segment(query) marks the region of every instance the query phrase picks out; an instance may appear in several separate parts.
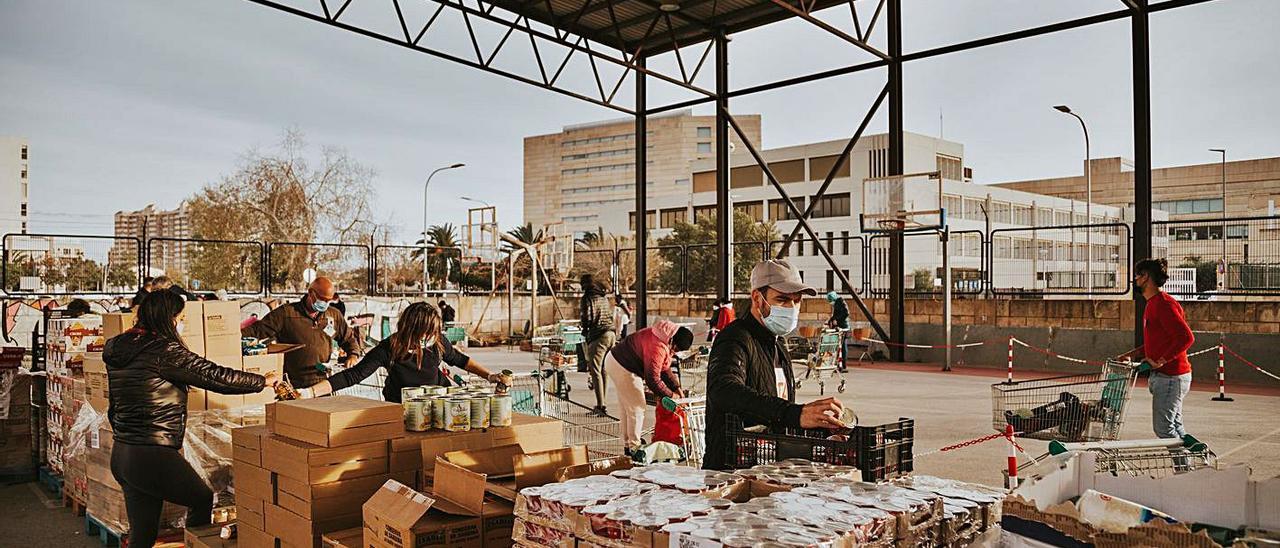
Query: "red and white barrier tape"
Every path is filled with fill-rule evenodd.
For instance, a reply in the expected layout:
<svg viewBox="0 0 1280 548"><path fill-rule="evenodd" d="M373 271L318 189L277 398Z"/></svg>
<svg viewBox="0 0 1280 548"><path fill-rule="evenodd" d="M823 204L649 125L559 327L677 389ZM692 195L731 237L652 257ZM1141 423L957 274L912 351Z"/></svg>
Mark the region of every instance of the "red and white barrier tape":
<svg viewBox="0 0 1280 548"><path fill-rule="evenodd" d="M1062 355L1047 349L1036 347L1013 337L1013 342L1031 350L1059 359L1066 361L1090 365L1105 365L1105 362L1071 357Z"/></svg>
<svg viewBox="0 0 1280 548"><path fill-rule="evenodd" d="M1280 377L1265 370L1258 366L1224 345L1223 347L1225 351L1249 366L1261 373L1277 380L1280 380Z"/></svg>
<svg viewBox="0 0 1280 548"><path fill-rule="evenodd" d="M1188 353L1187 356L1189 358L1217 350L1219 347L1219 345L1215 345L1192 353Z"/></svg>
<svg viewBox="0 0 1280 548"><path fill-rule="evenodd" d="M917 349L945 349L949 348L956 349L961 349L986 345L990 341L985 341L952 345L927 345L899 343L868 338L864 338L863 340L874 343L881 344L888 346Z"/></svg>

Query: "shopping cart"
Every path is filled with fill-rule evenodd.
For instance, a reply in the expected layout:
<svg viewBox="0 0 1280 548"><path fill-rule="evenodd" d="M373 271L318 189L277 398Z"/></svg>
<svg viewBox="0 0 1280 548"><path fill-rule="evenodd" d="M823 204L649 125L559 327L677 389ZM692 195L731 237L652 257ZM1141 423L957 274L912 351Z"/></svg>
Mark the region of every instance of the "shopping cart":
<svg viewBox="0 0 1280 548"><path fill-rule="evenodd" d="M1117 476L1148 477L1157 479L1184 472L1205 468L1214 468L1218 466L1215 454L1202 442L1189 434L1180 438L1094 442L1065 443L1054 441L1049 444L1049 452L1035 460L1019 466L1019 477L1025 476L1022 472L1051 457L1074 452L1092 452L1095 456L1095 473Z"/></svg>
<svg viewBox="0 0 1280 548"><path fill-rule="evenodd" d="M1030 380L992 384L993 429L1002 432L1010 424L1019 437L1070 442L1117 440L1119 436L1127 403L1130 398L1137 374L1137 367L1133 362L1108 360L1099 373L1060 376Z"/></svg>
<svg viewBox="0 0 1280 548"><path fill-rule="evenodd" d="M709 349L705 346L697 349L686 358L682 360L677 358L676 371L682 389L686 396L706 395L706 382L709 359Z"/></svg>
<svg viewBox="0 0 1280 548"><path fill-rule="evenodd" d="M576 367L576 356L570 343L566 343L564 339L558 336L548 338L538 343L538 370L542 372L542 379L551 379L550 386L551 393L559 399L568 400L571 389L565 374L565 370Z"/></svg>
<svg viewBox="0 0 1280 548"><path fill-rule="evenodd" d="M846 389L846 380L840 366L840 360L842 356L841 346L844 330L840 329L824 329L815 339L811 346L813 350L806 358L799 360L792 360L793 368L800 369L796 374L795 389L799 390L805 380L812 378L818 381L821 395L825 394L826 379L834 379L838 377L840 381L837 389L839 393L844 393ZM800 372L804 374L801 379Z"/></svg>
<svg viewBox="0 0 1280 548"><path fill-rule="evenodd" d="M690 466L701 468L705 451L706 413L706 399L705 395L680 398L670 399L675 409L671 409L680 420L682 444L686 453L686 463Z"/></svg>
<svg viewBox="0 0 1280 548"><path fill-rule="evenodd" d="M512 397L512 407L514 412L557 419L563 423L564 442L568 446L585 445L591 460L624 454L620 420L612 416L595 414L591 408L568 399L568 386L563 369L556 366L553 357L546 360L547 367L543 368L544 361L540 355L539 369L514 374L509 392Z"/></svg>

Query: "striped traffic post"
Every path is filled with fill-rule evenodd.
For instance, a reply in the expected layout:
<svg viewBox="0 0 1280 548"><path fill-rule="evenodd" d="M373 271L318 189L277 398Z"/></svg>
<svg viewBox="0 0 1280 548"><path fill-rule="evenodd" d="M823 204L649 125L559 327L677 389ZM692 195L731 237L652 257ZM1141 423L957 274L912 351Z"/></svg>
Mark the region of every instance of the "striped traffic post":
<svg viewBox="0 0 1280 548"><path fill-rule="evenodd" d="M1214 401L1234 401L1233 398L1227 397L1225 393L1225 367L1224 369L1225 357L1224 345L1221 341L1218 347L1218 373L1219 395L1211 399Z"/></svg>
<svg viewBox="0 0 1280 548"><path fill-rule="evenodd" d="M1008 339L1007 362L1007 383L1012 385L1013 381L1014 348L1014 337L1009 335Z"/></svg>
<svg viewBox="0 0 1280 548"><path fill-rule="evenodd" d="M1007 464L1008 468L1007 475L1007 489L1015 489L1018 485L1018 478L1016 445L1014 441L1014 432L1012 424L1006 424L1005 432L1005 436L1009 446L1008 451Z"/></svg>

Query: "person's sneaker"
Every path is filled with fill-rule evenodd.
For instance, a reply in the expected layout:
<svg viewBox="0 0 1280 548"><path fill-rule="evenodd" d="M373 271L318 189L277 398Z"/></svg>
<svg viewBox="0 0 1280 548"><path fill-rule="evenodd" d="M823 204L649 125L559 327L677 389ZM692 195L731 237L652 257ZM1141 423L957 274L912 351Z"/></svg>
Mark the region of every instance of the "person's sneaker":
<svg viewBox="0 0 1280 548"><path fill-rule="evenodd" d="M596 406L590 412L592 416L599 417L608 417L607 408L603 406Z"/></svg>

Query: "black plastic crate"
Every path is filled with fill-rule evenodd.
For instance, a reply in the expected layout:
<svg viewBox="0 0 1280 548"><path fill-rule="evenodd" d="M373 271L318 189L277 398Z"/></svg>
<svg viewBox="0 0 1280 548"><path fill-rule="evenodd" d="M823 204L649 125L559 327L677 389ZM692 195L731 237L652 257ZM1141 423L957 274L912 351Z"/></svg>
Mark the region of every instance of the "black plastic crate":
<svg viewBox="0 0 1280 548"><path fill-rule="evenodd" d="M786 428L756 432L746 431L740 418L734 415L726 415L726 465L733 468L746 468L792 458L797 458L831 464L855 466L860 470L864 481L880 481L909 474L913 469L914 420L907 418L877 426L856 426L844 433L822 429L800 429ZM834 434L845 434L848 440L842 441L827 439Z"/></svg>

